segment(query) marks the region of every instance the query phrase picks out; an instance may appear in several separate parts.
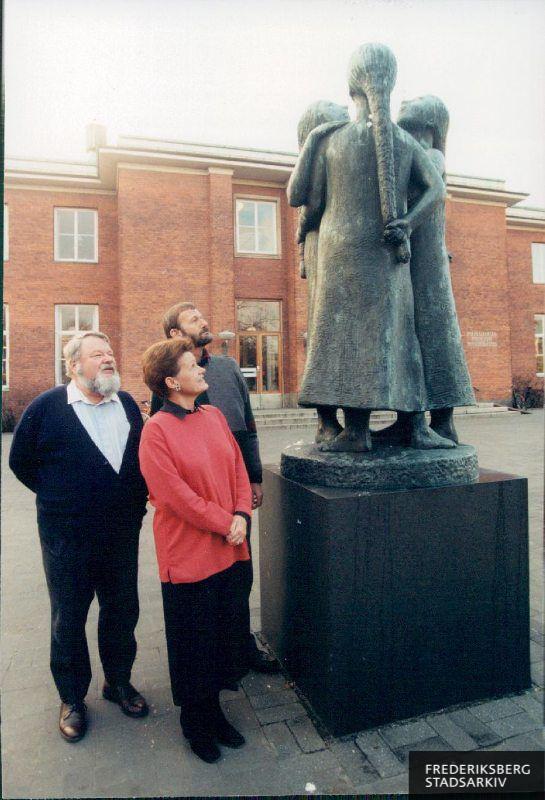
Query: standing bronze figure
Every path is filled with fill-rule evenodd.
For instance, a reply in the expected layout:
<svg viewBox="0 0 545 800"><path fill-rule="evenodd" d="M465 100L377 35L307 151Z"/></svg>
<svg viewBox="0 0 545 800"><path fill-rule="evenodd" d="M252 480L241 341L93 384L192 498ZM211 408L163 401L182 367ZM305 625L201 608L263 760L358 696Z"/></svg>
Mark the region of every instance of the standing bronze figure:
<svg viewBox="0 0 545 800"><path fill-rule="evenodd" d="M432 213L411 236L411 278L413 287L416 331L422 355L426 388L428 399L427 407L431 410L431 427L442 436L458 441L453 422L453 408L475 404L475 400L463 348L450 277L449 259L445 241L445 203L439 203ZM445 183L445 150L449 119L448 110L439 98L429 95L402 103L397 124L412 135L423 147ZM420 190L415 186L415 199Z"/></svg>
<svg viewBox="0 0 545 800"><path fill-rule="evenodd" d="M347 107L328 101L319 101L309 106L300 119L297 131L300 151L308 140L309 143L305 150L305 162L299 164L299 168L293 172L287 187L288 198L291 205L298 206L303 204L311 177L312 165L316 150L324 135L334 130L350 121ZM300 225L297 238L300 256L300 273L302 278L306 278L308 282L307 291L307 350L309 345L313 327L318 245L318 230L303 230ZM343 430L337 419L337 407L319 406L317 410L318 416L318 427L316 437L318 443L333 438Z"/></svg>

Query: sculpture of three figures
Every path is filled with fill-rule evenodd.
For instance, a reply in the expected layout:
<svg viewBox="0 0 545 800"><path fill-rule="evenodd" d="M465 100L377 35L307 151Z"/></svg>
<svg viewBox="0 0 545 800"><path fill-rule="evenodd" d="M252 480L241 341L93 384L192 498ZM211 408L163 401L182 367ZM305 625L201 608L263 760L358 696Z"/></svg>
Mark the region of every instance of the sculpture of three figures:
<svg viewBox="0 0 545 800"><path fill-rule="evenodd" d="M307 359L298 404L317 408L319 423L316 439L321 450L363 452L371 449L373 440L424 449L456 447L457 437L453 422L453 407L472 405L475 401L464 355L450 279L449 260L445 244L445 144L449 118L444 103L432 95L402 103L397 125L391 121L389 106L396 75L396 60L386 45L367 44L355 51L349 63L349 91L356 108L356 119L351 122L346 107L323 101L311 105L300 120L298 131L300 154L287 188L290 205L301 208L297 235L302 257L302 275L308 280L308 322ZM396 410L397 422L373 436L369 426L371 410ZM339 407L344 413L344 429L336 419ZM431 410L431 423L426 422L425 411Z"/></svg>

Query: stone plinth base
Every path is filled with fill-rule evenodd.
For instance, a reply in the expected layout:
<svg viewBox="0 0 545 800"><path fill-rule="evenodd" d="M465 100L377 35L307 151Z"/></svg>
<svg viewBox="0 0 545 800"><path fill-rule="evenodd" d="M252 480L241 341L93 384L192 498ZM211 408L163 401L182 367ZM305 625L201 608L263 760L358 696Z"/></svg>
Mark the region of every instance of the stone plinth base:
<svg viewBox="0 0 545 800"><path fill-rule="evenodd" d="M287 447L281 455L281 472L284 477L307 484L353 489L371 490L406 489L456 485L474 482L479 475L476 449L470 445L460 445L453 449L419 450L408 447L387 445L374 443L370 453L335 453L321 452L316 445L295 444Z"/></svg>
<svg viewBox="0 0 545 800"><path fill-rule="evenodd" d="M260 549L262 630L266 640L331 732L338 735L440 709L449 705L524 690L530 685L529 653L527 480L482 469L477 482L463 486L366 493L304 485L283 477L277 468L268 468L264 476L265 501L260 513Z"/></svg>

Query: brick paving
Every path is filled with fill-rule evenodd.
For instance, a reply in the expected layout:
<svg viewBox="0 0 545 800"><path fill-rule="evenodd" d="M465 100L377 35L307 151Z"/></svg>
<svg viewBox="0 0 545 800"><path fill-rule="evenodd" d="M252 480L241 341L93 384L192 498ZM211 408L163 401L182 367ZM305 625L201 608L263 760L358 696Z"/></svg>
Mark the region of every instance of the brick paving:
<svg viewBox="0 0 545 800"><path fill-rule="evenodd" d="M75 746L65 743L56 732L59 701L48 669L49 608L37 536L33 496L5 468L11 435L3 435L2 648L2 739L3 797L113 797L320 794L395 794L408 792L407 763L410 750L543 750L543 683L542 564L541 558L542 494L542 411L528 415L508 414L500 418L459 420L458 427L462 439L478 447L480 465L529 477L532 629L531 633L532 689L524 694L468 705L335 739L312 721L304 700L282 676L248 675L237 692L225 692L222 697L228 717L246 736L247 745L239 751L226 751L219 763L207 766L193 757L181 735L177 715L170 696L160 592L151 533L151 513L147 517L142 534L139 578L141 611L137 634L139 649L133 675L134 684L146 694L152 708L149 718L131 721L100 696L101 673L96 642L97 607L94 603L89 616L88 633L94 677L88 697L90 728L87 737ZM297 439L311 440L312 431L273 431L261 433L263 462L277 464L281 448ZM259 580L252 593L252 621L259 631ZM254 538L254 558L259 559L258 524Z"/></svg>

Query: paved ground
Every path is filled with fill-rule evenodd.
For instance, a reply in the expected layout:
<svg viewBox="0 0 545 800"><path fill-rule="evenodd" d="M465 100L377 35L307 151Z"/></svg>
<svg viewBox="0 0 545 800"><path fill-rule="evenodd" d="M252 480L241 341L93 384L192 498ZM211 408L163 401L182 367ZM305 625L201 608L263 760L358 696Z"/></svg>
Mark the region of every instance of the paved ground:
<svg viewBox="0 0 545 800"><path fill-rule="evenodd" d="M137 631L139 651L133 675L135 684L147 695L153 711L146 720L130 720L100 697L101 674L96 644L96 603L92 609L87 627L95 675L88 698L91 724L87 738L75 745L66 744L56 733L58 700L48 668L49 607L40 558L33 498L5 467L11 436L3 436L2 647L2 756L4 797L96 797L218 795L341 794L406 793L409 750L438 749L496 749L519 750L542 749L543 689L542 560L543 412L524 416L513 414L484 419L461 419L457 425L462 439L477 446L481 466L527 476L530 484L532 653L533 689L525 694L454 709L339 739L321 738L295 691L282 677L250 675L237 693L223 693L228 716L247 738L247 746L238 751L228 751L217 765L204 765L191 754L182 738L169 690L160 593L152 542L150 513L142 534L140 578L141 615ZM276 463L283 446L298 439L311 440L312 432L272 430L261 436L264 463ZM259 630L259 593L256 585L252 598L254 626Z"/></svg>

